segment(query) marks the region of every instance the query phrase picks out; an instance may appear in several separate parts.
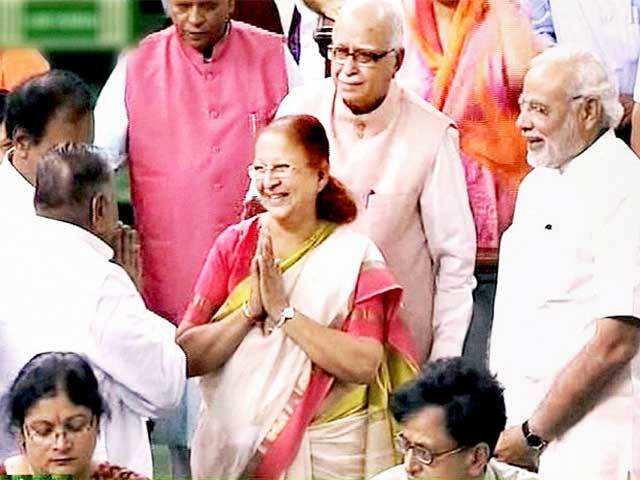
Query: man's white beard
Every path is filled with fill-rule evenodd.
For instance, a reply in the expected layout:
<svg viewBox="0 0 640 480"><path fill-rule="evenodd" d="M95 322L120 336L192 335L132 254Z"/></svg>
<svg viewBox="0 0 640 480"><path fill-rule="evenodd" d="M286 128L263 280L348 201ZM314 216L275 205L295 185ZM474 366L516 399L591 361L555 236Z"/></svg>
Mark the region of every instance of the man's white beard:
<svg viewBox="0 0 640 480"><path fill-rule="evenodd" d="M581 140L578 134L577 122L574 115L568 115L568 119L560 130L555 135L544 137L544 149L537 152L527 151L527 162L533 167L559 168L573 158L580 149Z"/></svg>

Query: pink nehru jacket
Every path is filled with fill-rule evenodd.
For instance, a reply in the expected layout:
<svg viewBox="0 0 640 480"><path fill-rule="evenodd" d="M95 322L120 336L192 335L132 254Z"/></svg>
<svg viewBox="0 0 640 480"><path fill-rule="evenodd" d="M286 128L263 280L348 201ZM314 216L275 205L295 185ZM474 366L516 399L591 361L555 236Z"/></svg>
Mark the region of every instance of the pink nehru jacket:
<svg viewBox="0 0 640 480"><path fill-rule="evenodd" d="M128 133L133 205L142 244L143 294L149 307L176 324L185 309L200 269L215 238L228 226L238 220L248 183L246 170L252 158L256 130L268 123L288 90L282 37L239 22L232 22L229 33L216 47L211 61L204 61L202 55L181 42L173 26L146 38L127 62L126 104L129 121Z"/></svg>

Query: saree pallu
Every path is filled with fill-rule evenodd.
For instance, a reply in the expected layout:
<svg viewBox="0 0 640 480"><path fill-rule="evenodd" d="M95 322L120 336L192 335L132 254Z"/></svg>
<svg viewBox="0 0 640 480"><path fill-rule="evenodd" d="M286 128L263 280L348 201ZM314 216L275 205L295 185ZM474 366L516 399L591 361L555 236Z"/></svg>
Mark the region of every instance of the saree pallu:
<svg viewBox="0 0 640 480"><path fill-rule="evenodd" d="M519 113L518 98L521 92L526 66L536 50L533 32L526 18L519 12L517 0L494 0L496 8L508 14L492 12L488 0L460 0L452 18L446 53L440 41L433 0L403 0L409 32L406 61L399 75L405 84L455 121L460 131L461 156L464 164L470 203L476 226L478 248L497 248L501 235L512 222L516 194L520 182L530 169L526 161L526 144L516 125L516 120ZM508 29L512 38L518 39L517 47L504 44L502 29Z"/></svg>
<svg viewBox="0 0 640 480"><path fill-rule="evenodd" d="M406 330L396 315L401 290L386 267L379 251L370 240L343 227L325 223L300 250L281 263L285 288L292 306L306 316L326 327L340 329L352 335L373 336L375 331L388 348L377 379L371 386L348 386L344 399L330 402L329 411L319 412L336 382L332 376L312 364L305 352L279 329L265 337L257 327L251 330L225 365L202 378L200 383L203 399L200 418L193 441L192 464L193 478L249 478L362 478L397 463L392 444L392 423L388 414L387 397L394 384L410 379L416 372L414 351ZM212 320L217 321L240 307L249 294L247 283L245 278L234 286ZM259 220L245 221L247 233L235 242L234 253L248 259L254 254ZM375 298L381 300L383 324L375 325L370 312L357 306ZM341 442L347 446L347 450L336 448ZM367 468L367 457L373 459ZM352 453L340 456L348 450Z"/></svg>

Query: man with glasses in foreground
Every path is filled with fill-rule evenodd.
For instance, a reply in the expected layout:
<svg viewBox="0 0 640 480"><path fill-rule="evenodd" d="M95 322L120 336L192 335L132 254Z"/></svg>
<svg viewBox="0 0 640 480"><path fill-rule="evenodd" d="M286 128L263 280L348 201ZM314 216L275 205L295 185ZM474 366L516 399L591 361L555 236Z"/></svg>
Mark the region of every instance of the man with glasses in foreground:
<svg viewBox="0 0 640 480"><path fill-rule="evenodd" d="M495 446L506 420L504 399L501 386L486 369L473 366L467 358L455 357L429 363L420 378L404 386L394 394L391 405L394 416L400 423L402 430L396 437L398 450L404 454L404 465L397 466L376 476L374 480L435 479L442 480L533 480L538 477L531 472L496 461L492 457Z"/></svg>
<svg viewBox="0 0 640 480"><path fill-rule="evenodd" d="M318 118L326 129L331 145L331 173L346 185L356 202L359 214L353 226L377 243L405 291L405 302L400 313L410 329L418 351L419 361L460 354L471 314L476 239L458 145L458 133L450 119L396 83L394 78L403 61L402 21L398 12L385 0L354 0L345 4L336 22L330 52L332 63L332 78L295 89L284 99L277 115L309 114Z"/></svg>

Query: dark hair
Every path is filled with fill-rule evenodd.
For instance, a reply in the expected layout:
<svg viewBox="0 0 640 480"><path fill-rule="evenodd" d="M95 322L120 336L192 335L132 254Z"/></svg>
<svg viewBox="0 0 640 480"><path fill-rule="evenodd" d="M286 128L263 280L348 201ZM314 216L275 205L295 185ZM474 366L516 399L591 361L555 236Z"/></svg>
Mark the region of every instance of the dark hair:
<svg viewBox="0 0 640 480"><path fill-rule="evenodd" d="M9 390L6 400L6 414L11 432L16 433L22 429L25 417L30 409L41 399L55 396L64 391L71 402L89 409L95 417L99 420L103 414L108 414L107 407L104 400L99 391L98 383L95 375L87 360L82 356L76 353L62 352L49 352L36 355L19 371Z"/></svg>
<svg viewBox="0 0 640 480"><path fill-rule="evenodd" d="M5 112L6 98L8 94L8 91L0 89L0 124L2 124L4 120L5 116Z"/></svg>
<svg viewBox="0 0 640 480"><path fill-rule="evenodd" d="M86 83L74 73L61 70L53 70L47 73L33 77L23 83L9 94L6 101L6 131L9 139L13 139L17 128L22 128L38 144L42 138L48 123L57 113L62 111L69 115L70 120L78 119L92 111L92 95Z"/></svg>
<svg viewBox="0 0 640 480"><path fill-rule="evenodd" d="M293 142L301 146L307 154L308 163L309 167L318 170L329 163L329 155L330 151L329 142L324 127L316 117L309 115L288 115L275 120L263 131L281 131L287 134ZM316 206L318 218L340 224L351 223L357 216L357 207L351 196L343 184L338 180L330 175L326 187L318 194Z"/></svg>
<svg viewBox="0 0 640 480"><path fill-rule="evenodd" d="M51 149L39 160L37 169L36 182L35 204L38 209L47 208L52 209L71 206L84 206L112 180L113 171L106 153L98 148L85 144L68 143L59 145Z"/></svg>
<svg viewBox="0 0 640 480"><path fill-rule="evenodd" d="M397 421L403 422L409 417L417 413L426 406L439 406L444 407L448 433L461 446L473 446L481 442L486 442L493 453L500 434L504 429L506 422L506 412L502 387L486 368L477 368L467 359L460 357L437 360L426 365L420 377L409 384L404 386L393 395L391 403L392 412Z"/></svg>

